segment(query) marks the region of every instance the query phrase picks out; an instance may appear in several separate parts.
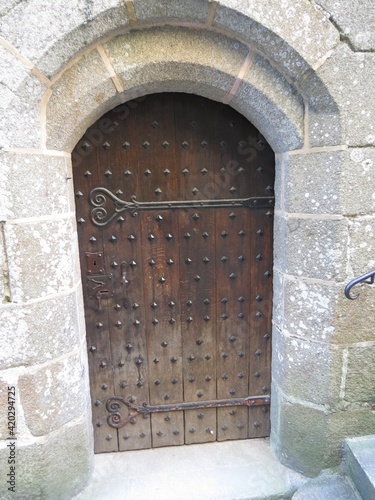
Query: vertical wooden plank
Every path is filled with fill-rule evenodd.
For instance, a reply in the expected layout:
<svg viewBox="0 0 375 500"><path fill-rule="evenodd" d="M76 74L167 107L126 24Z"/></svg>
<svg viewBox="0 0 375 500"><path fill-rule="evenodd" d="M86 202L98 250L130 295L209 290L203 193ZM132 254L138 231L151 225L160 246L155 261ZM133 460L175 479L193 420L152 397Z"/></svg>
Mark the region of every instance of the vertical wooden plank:
<svg viewBox="0 0 375 500"><path fill-rule="evenodd" d="M249 241L250 235L249 223L250 219L249 209L244 208L223 209L216 213L217 283L218 327L217 331L218 345L218 360L217 377L218 399L228 399L248 396L249 339L250 335L249 327L250 317L249 305L250 271ZM244 407L229 408L218 409L218 440L235 439L242 439L247 437L248 423L248 409Z"/></svg>
<svg viewBox="0 0 375 500"><path fill-rule="evenodd" d="M171 210L145 212L142 216L142 242L144 265L144 281L145 329L147 344L150 381L150 404L155 405L183 402L182 357L179 293L179 254L178 243L179 239L178 214ZM153 447L183 444L183 412L172 412L168 414L153 414L151 418Z"/></svg>
<svg viewBox="0 0 375 500"><path fill-rule="evenodd" d="M181 327L183 346L184 399L187 402L210 400L216 399L216 365L215 292L214 210L207 209L201 210L192 210L180 211L179 225L180 229L180 249L181 269L180 273ZM185 444L207 442L216 440L216 409L185 410Z"/></svg>
<svg viewBox="0 0 375 500"><path fill-rule="evenodd" d="M250 294L251 314L251 329L249 371L249 394L254 395L270 394L271 374L271 335L272 295L272 249L273 210L265 209L253 210L251 234L252 247L250 253L252 261L251 269L252 285ZM249 437L259 437L268 436L270 431L269 407L249 408Z"/></svg>

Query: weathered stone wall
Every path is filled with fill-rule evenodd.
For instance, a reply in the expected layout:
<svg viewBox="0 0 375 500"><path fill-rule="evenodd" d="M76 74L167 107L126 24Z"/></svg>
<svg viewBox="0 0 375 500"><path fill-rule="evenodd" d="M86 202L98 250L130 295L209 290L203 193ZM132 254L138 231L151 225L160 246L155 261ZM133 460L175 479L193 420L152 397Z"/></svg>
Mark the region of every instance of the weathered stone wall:
<svg viewBox="0 0 375 500"><path fill-rule="evenodd" d="M370 91L375 82L375 42L372 1L350 2L294 0L279 2L259 0L186 1L48 0L5 0L0 8L1 105L0 128L0 264L1 318L0 331L0 463L7 464L7 385L16 386L17 430L17 498L70 498L89 478L92 458L92 437L85 337L78 257L70 153L88 126L113 106L148 93L168 91L190 92L230 104L259 128L275 150L277 163L276 186L272 416L272 443L282 461L296 469L311 475L339 462L342 438L375 432L374 291L368 288L354 303L342 297L345 281L375 267L374 237L375 225L375 103ZM0 466L0 489L5 495L7 467Z"/></svg>

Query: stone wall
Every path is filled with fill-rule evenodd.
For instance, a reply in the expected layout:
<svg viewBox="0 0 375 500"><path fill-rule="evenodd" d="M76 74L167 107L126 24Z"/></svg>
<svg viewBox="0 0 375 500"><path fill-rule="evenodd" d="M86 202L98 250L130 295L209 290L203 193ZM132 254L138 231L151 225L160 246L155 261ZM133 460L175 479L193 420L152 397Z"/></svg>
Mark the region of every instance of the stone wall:
<svg viewBox="0 0 375 500"><path fill-rule="evenodd" d="M7 408L7 386L16 386L17 432L17 498L69 498L88 481L93 456L86 350L70 153L87 128L111 107L148 93L174 91L193 93L230 104L256 125L277 153L276 192L273 341L272 444L283 463L312 476L339 462L342 438L375 432L374 395L375 367L374 291L368 287L357 301L350 302L342 296L346 281L375 267L374 239L375 223L375 104L370 90L374 84L375 35L371 22L372 0L349 2L295 0L275 2L260 0L184 1L48 0L5 0L0 8L1 105L0 130L0 262L1 266L0 407ZM6 464L8 453L6 412L0 410L0 462ZM0 467L0 490L5 490L7 467Z"/></svg>

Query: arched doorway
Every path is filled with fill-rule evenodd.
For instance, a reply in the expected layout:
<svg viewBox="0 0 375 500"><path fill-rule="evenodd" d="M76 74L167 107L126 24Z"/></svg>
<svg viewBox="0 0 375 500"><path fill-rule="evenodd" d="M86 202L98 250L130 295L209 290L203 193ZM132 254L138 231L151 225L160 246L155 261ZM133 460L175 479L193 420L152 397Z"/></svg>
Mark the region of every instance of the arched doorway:
<svg viewBox="0 0 375 500"><path fill-rule="evenodd" d="M230 107L194 95L178 94L155 94L112 110L91 127L76 147L73 157L81 158L73 167L85 308L93 420L96 452L125 450L267 436L269 431L272 287L272 249L274 154L260 133L243 117Z"/></svg>

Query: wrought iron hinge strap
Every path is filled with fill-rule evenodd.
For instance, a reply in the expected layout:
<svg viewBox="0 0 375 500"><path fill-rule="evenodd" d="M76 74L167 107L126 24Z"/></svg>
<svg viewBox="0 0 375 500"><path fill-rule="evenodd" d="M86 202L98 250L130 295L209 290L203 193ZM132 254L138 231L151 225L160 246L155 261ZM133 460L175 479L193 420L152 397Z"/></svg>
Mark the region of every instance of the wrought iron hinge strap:
<svg viewBox="0 0 375 500"><path fill-rule="evenodd" d="M144 202L137 201L134 196L130 202L122 200L106 188L102 187L96 187L90 192L89 199L90 203L93 207L91 214L91 219L94 224L102 227L107 225L118 216L124 213L128 212L133 214L141 210L156 210L186 208L197 208L239 207L256 208L270 208L274 206L274 197L253 197L241 199L202 200L172 201ZM113 214L109 216L106 206L108 199L112 200L113 204Z"/></svg>
<svg viewBox="0 0 375 500"><path fill-rule="evenodd" d="M108 425L114 428L121 428L131 421L135 417L139 415L146 417L153 413L162 413L174 411L189 410L208 408L214 408L238 406L266 406L270 405L270 395L263 396L254 396L250 397L216 400L159 405L148 405L146 402L139 406L130 402L123 398L119 397L113 397L108 399L106 403L107 411L110 413L107 418ZM121 405L126 406L129 412L127 417L123 418L120 412Z"/></svg>

